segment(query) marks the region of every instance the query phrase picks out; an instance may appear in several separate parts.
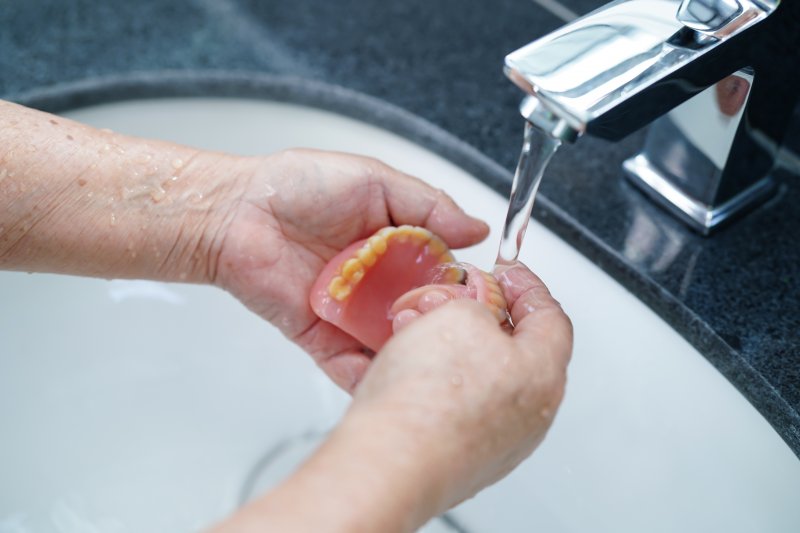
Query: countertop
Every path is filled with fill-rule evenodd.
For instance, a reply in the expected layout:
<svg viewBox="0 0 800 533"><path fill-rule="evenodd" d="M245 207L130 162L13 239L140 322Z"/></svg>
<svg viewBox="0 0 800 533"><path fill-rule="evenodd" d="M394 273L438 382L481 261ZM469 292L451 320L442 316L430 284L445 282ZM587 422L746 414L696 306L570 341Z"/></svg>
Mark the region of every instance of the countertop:
<svg viewBox="0 0 800 533"><path fill-rule="evenodd" d="M109 2L41 0L5 3L0 15L0 97L55 111L117 98L199 94L264 95L286 100L306 100L375 122L422 142L453 136L457 142L431 142L427 145L506 194L521 142L522 123L517 110L521 94L500 72L503 58L507 53L563 24L573 13L582 14L603 3L596 0L462 2L457 0L381 2L364 0L269 2L250 0L216 0ZM743 220L709 238L697 236L647 201L621 177L620 164L641 146L642 131L614 144L587 137L560 151L551 164L535 209L535 217L604 269L669 322L748 398L800 457L800 278L796 275L800 257L800 191L796 168L778 172L781 186L777 196ZM362 95L367 105L339 104L338 93ZM793 152L784 152L783 163L788 168L798 164ZM800 127L789 138L800 141Z"/></svg>

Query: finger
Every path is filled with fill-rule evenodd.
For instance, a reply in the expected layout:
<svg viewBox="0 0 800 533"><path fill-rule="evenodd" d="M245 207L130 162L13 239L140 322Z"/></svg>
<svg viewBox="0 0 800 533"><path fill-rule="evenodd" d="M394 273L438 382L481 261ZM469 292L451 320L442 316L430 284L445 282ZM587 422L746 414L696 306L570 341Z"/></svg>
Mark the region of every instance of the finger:
<svg viewBox="0 0 800 533"><path fill-rule="evenodd" d="M361 351L345 351L330 356L319 364L320 368L330 377L333 382L347 392L351 394L363 378L372 360L368 355Z"/></svg>
<svg viewBox="0 0 800 533"><path fill-rule="evenodd" d="M314 360L317 364L338 386L351 393L362 378L371 361L374 354L353 337L345 333L330 323L318 320L315 324L298 337L291 339L302 347Z"/></svg>
<svg viewBox="0 0 800 533"><path fill-rule="evenodd" d="M399 297L392 305L389 312L391 317L406 309L413 309L425 313L443 304L450 300L466 296L466 288L460 285L456 285L434 284L436 285L428 285L411 290Z"/></svg>
<svg viewBox="0 0 800 533"><path fill-rule="evenodd" d="M443 191L436 189L416 178L400 172L381 163L376 174L381 182L384 199L389 216L394 225L408 224L425 227L441 237L452 248L460 248L472 245L481 241L488 235L489 229L488 225L479 219L469 216Z"/></svg>
<svg viewBox="0 0 800 533"><path fill-rule="evenodd" d="M398 332L407 326L417 318L421 316L420 312L413 309L404 309L395 316L392 321L393 334Z"/></svg>
<svg viewBox="0 0 800 533"><path fill-rule="evenodd" d="M573 335L571 323L558 301L554 299L541 279L532 272L523 264L519 263L510 267L500 267L495 273L507 301L510 314L515 327L513 337L522 347L542 353L561 366L566 367L571 356Z"/></svg>

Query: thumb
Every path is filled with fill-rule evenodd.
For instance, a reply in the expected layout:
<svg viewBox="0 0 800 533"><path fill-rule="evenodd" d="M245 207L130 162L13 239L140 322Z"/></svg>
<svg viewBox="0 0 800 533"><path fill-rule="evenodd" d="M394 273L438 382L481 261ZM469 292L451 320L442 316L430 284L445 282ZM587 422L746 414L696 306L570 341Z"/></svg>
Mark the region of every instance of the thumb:
<svg viewBox="0 0 800 533"><path fill-rule="evenodd" d="M513 338L523 349L540 357L545 357L558 367L565 369L571 357L573 338L572 324L558 301L554 299L541 279L520 262L509 267L499 267L495 272L507 302L509 311L514 325Z"/></svg>

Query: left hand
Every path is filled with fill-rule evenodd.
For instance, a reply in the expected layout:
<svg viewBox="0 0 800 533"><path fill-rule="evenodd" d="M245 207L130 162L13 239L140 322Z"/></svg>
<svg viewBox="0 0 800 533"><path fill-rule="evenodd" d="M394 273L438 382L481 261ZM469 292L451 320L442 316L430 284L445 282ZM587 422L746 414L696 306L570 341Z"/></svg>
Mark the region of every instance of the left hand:
<svg viewBox="0 0 800 533"><path fill-rule="evenodd" d="M229 203L222 224L209 229L217 235L214 282L234 295L252 310L273 324L311 355L324 371L340 386L351 392L364 373L373 355L362 344L331 324L320 320L309 307L309 296L312 285L327 262L352 242L368 237L383 226L408 224L422 226L437 234L452 248L466 247L480 241L489 233L486 224L465 214L445 193L373 159L347 154L309 150L289 150L266 157L235 159L236 173L244 185L236 202Z"/></svg>

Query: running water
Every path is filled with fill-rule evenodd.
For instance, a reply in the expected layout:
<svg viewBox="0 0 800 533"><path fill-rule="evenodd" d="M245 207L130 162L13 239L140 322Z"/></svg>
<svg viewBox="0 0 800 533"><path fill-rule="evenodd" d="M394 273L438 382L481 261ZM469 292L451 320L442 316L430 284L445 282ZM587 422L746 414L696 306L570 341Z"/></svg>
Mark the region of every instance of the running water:
<svg viewBox="0 0 800 533"><path fill-rule="evenodd" d="M560 140L535 127L531 123L526 121L523 146L517 168L513 179L508 210L495 263L495 267L503 265L511 265L517 262L521 244L530 218L535 197L544 172L550 160L561 144Z"/></svg>

